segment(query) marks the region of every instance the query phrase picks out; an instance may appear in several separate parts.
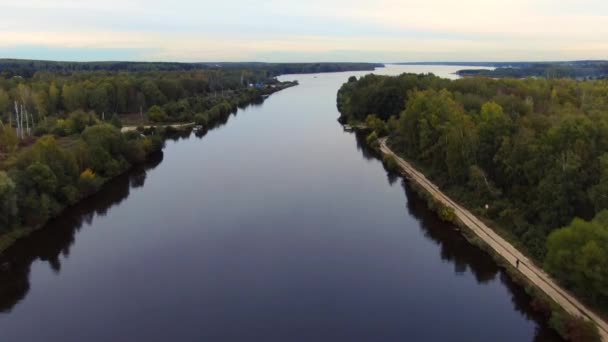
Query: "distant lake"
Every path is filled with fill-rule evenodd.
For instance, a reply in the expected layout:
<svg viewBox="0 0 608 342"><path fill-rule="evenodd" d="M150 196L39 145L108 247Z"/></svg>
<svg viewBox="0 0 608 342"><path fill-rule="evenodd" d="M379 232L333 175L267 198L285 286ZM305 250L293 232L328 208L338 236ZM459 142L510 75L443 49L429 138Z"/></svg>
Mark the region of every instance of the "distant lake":
<svg viewBox="0 0 608 342"><path fill-rule="evenodd" d="M300 85L272 95L264 103L241 110L224 125L199 138L193 133L167 142L165 150L148 164L114 180L100 193L53 221L47 228L13 246L0 259L11 267L0 270L0 341L313 341L561 341L531 310L527 294L512 282L486 253L468 244L452 226L442 222L402 180L389 176L379 161L360 143L362 138L344 131L337 121L336 92L349 76L362 76L365 71L310 75L285 75L281 80L298 80ZM454 72L464 68L449 66L388 66L375 72L392 75L407 72L431 72L443 77L457 78Z"/></svg>

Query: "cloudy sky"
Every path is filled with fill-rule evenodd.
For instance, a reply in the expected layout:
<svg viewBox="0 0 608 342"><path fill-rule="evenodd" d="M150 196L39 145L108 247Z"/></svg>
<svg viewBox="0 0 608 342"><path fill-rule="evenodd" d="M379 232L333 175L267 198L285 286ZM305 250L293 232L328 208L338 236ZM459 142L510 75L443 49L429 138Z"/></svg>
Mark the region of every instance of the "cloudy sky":
<svg viewBox="0 0 608 342"><path fill-rule="evenodd" d="M105 0L99 1L77 0L0 0L0 57L65 60L149 60L172 61L362 61L385 62L408 61L470 61L608 59L608 0L367 0L256 0Z"/></svg>

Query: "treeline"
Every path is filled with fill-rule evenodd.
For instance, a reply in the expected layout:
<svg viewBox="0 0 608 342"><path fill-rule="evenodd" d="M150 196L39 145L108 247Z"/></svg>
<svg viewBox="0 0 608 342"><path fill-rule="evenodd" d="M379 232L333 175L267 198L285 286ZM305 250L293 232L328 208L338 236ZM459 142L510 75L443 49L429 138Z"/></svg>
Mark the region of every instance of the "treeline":
<svg viewBox="0 0 608 342"><path fill-rule="evenodd" d="M376 67L382 67L382 64L368 63L261 63L257 62L213 63L189 63L167 62L69 62L34 60L0 59L0 76L11 77L17 76L27 78L33 77L37 72L52 72L67 75L77 72L106 71L112 72L173 71L228 70L250 70L264 72L270 77L285 74L311 73L345 71L361 71L372 70Z"/></svg>
<svg viewBox="0 0 608 342"><path fill-rule="evenodd" d="M502 65L493 70L485 69L468 69L457 71L460 76L484 76L498 78L520 78L533 77L556 78L593 79L605 78L608 77L608 61L578 61L574 62L535 63L514 63L508 66Z"/></svg>
<svg viewBox="0 0 608 342"><path fill-rule="evenodd" d="M566 234L559 228L570 224L575 217L589 220L608 207L608 81L577 81L569 79L508 79L468 78L451 81L431 75L405 74L397 77L368 75L360 79L351 78L338 92L338 104L342 122L358 123L364 121L378 135L389 135L389 143L393 149L416 164L444 190L478 214L492 221L537 260L546 261L548 270L583 297L604 309L608 310L608 247L606 243L606 223L603 217L581 230L582 221L575 221Z"/></svg>
<svg viewBox="0 0 608 342"><path fill-rule="evenodd" d="M0 79L0 251L17 237L43 224L69 206L97 191L104 182L124 172L133 165L142 163L151 153L161 150L164 136L170 129L142 129L121 133L123 121L139 126L152 122L194 122L200 126L199 133L226 120L238 107L263 100L264 96L298 83L279 82L264 71L234 69L230 70L123 72L78 72L66 75L38 71L33 78L12 77Z"/></svg>
<svg viewBox="0 0 608 342"><path fill-rule="evenodd" d="M198 113L203 113L220 104L227 102L233 107L246 104L263 95L293 84L279 82L275 79L266 77L264 72L247 70L217 71L168 72L80 72L64 77L53 73L39 72L35 77L28 79L13 77L0 79L0 122L5 124L35 131L36 135L51 133L63 136L71 134L64 121L71 113L81 110L94 112L99 119L120 121L124 114L139 114L134 116L142 121L191 122ZM151 107L161 108L164 115L145 115Z"/></svg>

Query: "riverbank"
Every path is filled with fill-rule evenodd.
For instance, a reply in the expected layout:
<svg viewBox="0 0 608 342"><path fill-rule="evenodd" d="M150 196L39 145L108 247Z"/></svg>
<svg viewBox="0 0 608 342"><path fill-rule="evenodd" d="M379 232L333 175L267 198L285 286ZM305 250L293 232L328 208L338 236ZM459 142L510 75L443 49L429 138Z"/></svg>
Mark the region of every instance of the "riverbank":
<svg viewBox="0 0 608 342"><path fill-rule="evenodd" d="M60 215L69 208L86 200L103 189L106 184L114 179L123 175L131 170L135 167L148 161L151 157L157 153L162 153L162 142L157 145L153 142L150 142L151 146L145 153L141 162L133 163L129 163L118 169L112 177L99 177L88 168L83 174L89 171L88 175L90 184L86 187L87 191L79 195L67 204L60 207L55 214L50 215L41 222L34 225L29 225L19 226L10 230L4 234L0 234L0 255L7 249L20 240L45 227L50 220ZM167 139L164 128L142 139L158 139L157 136L160 135L162 139ZM83 181L83 175L79 181Z"/></svg>
<svg viewBox="0 0 608 342"><path fill-rule="evenodd" d="M447 196L435 185L409 163L394 153L386 144L387 138L379 139L379 146L382 154L393 157L402 171L406 174L409 180L413 181L444 206L452 210L458 223L467 228L497 255L501 257L505 262L519 272L524 278L554 301L568 313L577 317L582 317L591 321L596 325L603 341L608 341L608 324L596 314L562 288L548 275L512 245L497 234L469 211L455 202Z"/></svg>
<svg viewBox="0 0 608 342"><path fill-rule="evenodd" d="M210 129L226 122L229 116L237 111L239 107L243 107L252 103L256 103L279 91L291 87L296 86L298 82L283 82L279 86L267 88L262 91L260 97L256 97L248 98L246 103L242 102L233 102L223 107L213 108L208 112L203 114L203 120L197 120L197 122L175 123L161 123L145 122L145 124L124 126L120 128L120 133L126 136L138 131L144 136L154 136L159 135L163 141L175 133L184 132L190 132L196 125L201 128L197 131L203 134ZM132 169L136 164L128 164L113 173L111 177L96 177L95 173L91 173L96 180L95 186L84 195L77 198L64 205L47 217L34 224L19 226L11 229L0 235L0 254L17 242L17 241L30 235L34 232L44 228L49 220L60 215L67 209L72 206L85 200L92 195L98 192L110 181ZM70 149L78 144L72 143L63 143L65 149ZM149 156L158 151L154 150L146 154L144 158L147 160ZM23 153L26 151L20 151L17 153Z"/></svg>

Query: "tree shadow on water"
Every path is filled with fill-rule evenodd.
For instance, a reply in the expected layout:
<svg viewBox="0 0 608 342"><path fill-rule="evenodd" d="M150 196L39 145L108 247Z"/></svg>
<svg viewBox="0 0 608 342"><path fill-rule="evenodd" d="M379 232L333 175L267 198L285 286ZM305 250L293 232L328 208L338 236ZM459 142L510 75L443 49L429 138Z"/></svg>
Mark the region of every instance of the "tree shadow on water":
<svg viewBox="0 0 608 342"><path fill-rule="evenodd" d="M548 318L542 313L535 310L532 305L532 299L525 291L523 287L513 281L508 275L505 270L498 265L488 253L467 241L455 225L442 221L437 214L430 209L425 200L416 193L407 180L402 180L402 184L407 200L406 206L408 213L420 222L420 228L426 237L437 244L440 248L440 256L442 260L453 263L455 273L460 275L469 271L475 276L476 281L480 284L488 284L494 281L499 281L505 286L513 304L513 308L528 320L534 321L536 325L534 342L564 341L548 324Z"/></svg>
<svg viewBox="0 0 608 342"><path fill-rule="evenodd" d="M77 204L65 210L62 214L48 222L46 226L19 241L5 251L0 257L0 312L10 312L27 294L30 287L29 280L31 265L38 260L47 262L53 271L57 272L61 271L61 255L65 258L69 257L71 247L75 240L76 233L85 225L90 225L96 216L105 216L111 208L118 205L128 197L131 189L143 187L145 183L147 171L152 170L162 162L163 154L160 152L153 155L144 165L136 166L126 173L115 178L105 184L99 192Z"/></svg>
<svg viewBox="0 0 608 342"><path fill-rule="evenodd" d="M488 253L467 241L458 227L453 224L442 221L436 213L429 208L427 203L412 187L408 180L400 175L385 168L388 183L392 186L400 181L406 197L406 211L418 221L425 237L434 242L439 248L439 253L442 260L452 263L456 274L463 274L470 271L478 283L483 285L498 281L505 286L513 304L513 309L518 312L528 320L536 322L533 342L558 342L563 340L548 324L548 317L543 313L535 310L532 305L532 299L526 292L523 287L512 280L503 268L499 266ZM375 151L369 148L365 140L365 135L356 133L356 140L357 148L366 160L376 159L382 165L381 156Z"/></svg>

